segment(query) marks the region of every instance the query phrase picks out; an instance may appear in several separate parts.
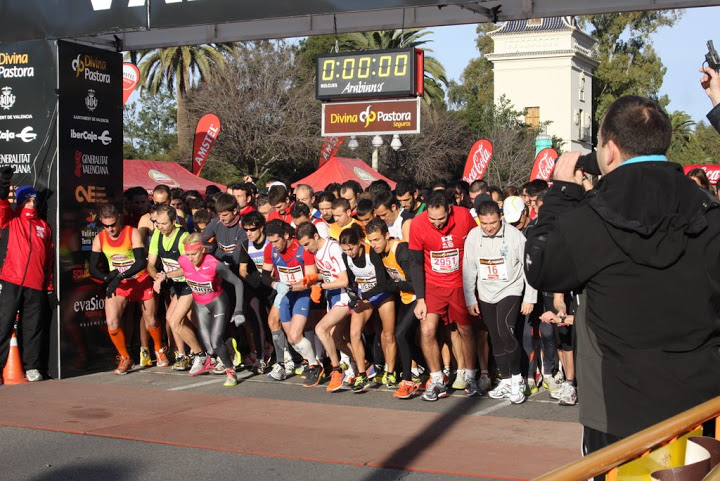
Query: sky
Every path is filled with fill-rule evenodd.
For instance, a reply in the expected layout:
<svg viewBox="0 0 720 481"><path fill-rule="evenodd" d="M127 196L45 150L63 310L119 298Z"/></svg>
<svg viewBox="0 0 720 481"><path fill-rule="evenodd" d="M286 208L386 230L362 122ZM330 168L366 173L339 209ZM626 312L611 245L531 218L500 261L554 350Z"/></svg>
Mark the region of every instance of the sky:
<svg viewBox="0 0 720 481"><path fill-rule="evenodd" d="M712 104L698 82L702 74L698 72L705 58L707 40L713 40L717 51L720 51L720 7L703 7L701 8L685 9L683 17L673 28L664 27L653 35L652 40L655 49L667 69L660 93L668 95L670 102L667 111L682 110L689 114L694 121L706 120L705 116ZM459 81L463 70L470 59L480 56L475 47L476 25L463 25L430 28L434 33L432 37L433 42L427 45L433 51L431 55L439 60L445 67L449 79Z"/></svg>

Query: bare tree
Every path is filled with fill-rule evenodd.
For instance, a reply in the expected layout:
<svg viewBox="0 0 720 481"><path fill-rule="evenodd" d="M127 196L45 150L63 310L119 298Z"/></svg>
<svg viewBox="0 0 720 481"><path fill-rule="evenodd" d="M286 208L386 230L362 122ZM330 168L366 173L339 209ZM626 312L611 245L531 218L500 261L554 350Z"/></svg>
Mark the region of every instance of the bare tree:
<svg viewBox="0 0 720 481"><path fill-rule="evenodd" d="M270 175L280 175L287 178L293 178L317 160L321 142L319 125L320 113L319 103L314 99L314 85L296 81L292 48L282 41L262 41L236 45L235 57L228 61L222 77L210 79L197 90L188 95L188 109L196 120L206 113L214 113L221 119L222 131L210 157L220 158L237 169L239 173L250 173L262 179Z"/></svg>

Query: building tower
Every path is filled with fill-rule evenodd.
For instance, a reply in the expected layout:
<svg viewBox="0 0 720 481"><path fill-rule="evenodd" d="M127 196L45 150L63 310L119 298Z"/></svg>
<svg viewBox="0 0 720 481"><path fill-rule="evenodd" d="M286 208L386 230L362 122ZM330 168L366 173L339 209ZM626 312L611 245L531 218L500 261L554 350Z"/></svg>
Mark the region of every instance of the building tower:
<svg viewBox="0 0 720 481"><path fill-rule="evenodd" d="M592 72L599 62L593 58L594 39L580 30L574 17L551 17L509 21L489 34L494 42L494 52L486 56L494 64L494 99L496 104L503 95L510 101L514 109L525 112L525 123L536 127L550 121L545 133L562 138L564 151L579 151L586 153L592 149L592 121L593 109L592 86Z"/></svg>

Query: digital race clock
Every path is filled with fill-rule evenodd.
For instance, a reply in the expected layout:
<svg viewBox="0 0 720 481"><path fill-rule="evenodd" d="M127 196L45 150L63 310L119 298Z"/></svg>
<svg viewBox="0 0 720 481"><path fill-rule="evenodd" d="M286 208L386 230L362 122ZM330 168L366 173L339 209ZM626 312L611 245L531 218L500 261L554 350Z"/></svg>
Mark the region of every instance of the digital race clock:
<svg viewBox="0 0 720 481"><path fill-rule="evenodd" d="M405 49L365 51L319 55L317 59L316 82L316 97L322 100L355 98L397 97L421 95L423 91L423 50L406 47Z"/></svg>

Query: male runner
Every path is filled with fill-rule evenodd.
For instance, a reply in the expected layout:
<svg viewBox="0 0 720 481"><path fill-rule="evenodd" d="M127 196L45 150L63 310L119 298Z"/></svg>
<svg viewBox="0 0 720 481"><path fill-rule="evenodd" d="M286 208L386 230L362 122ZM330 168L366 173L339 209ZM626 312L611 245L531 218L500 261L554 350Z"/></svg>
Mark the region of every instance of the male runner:
<svg viewBox="0 0 720 481"><path fill-rule="evenodd" d="M411 221L414 215L408 211L399 209L397 203L395 196L389 191L381 191L375 197L373 203L375 216L383 220L387 225L390 237L405 241L409 241L409 236Z"/></svg>
<svg viewBox="0 0 720 481"><path fill-rule="evenodd" d="M268 377L275 380L284 380L286 376L283 356L285 335L289 342L302 357L308 361L309 367L303 385L307 387L313 387L317 385L324 372L322 365L318 364L312 344L303 334L310 308L310 292L302 282L303 278L316 273L314 256L303 248L293 236L294 230L288 223L279 220L274 220L267 223L265 231L269 244L265 247L262 278L265 285L274 289L277 293L269 318L270 326L276 351L277 362ZM278 332L278 327L270 321L279 318L282 332Z"/></svg>
<svg viewBox="0 0 720 481"><path fill-rule="evenodd" d="M345 331L339 325L348 319L349 309L349 298L345 290L348 284L347 268L342 259L343 252L338 242L333 239L326 239L320 236L315 225L309 222L299 224L297 231L298 243L315 256L315 264L318 271L318 285L326 294L328 312L318 323L315 329L315 333L321 341L331 361L332 370L327 388L327 392L335 392L342 388L343 382L343 372L340 366L340 357L338 353L338 348L350 357L352 352L348 342L342 339L341 331Z"/></svg>
<svg viewBox="0 0 720 481"><path fill-rule="evenodd" d="M416 216L411 226L409 242L412 280L417 298L415 313L420 320L422 350L430 371L431 379L422 398L429 402L447 396L447 379L441 370L440 355L437 338L438 322L455 323L462 340L466 371L466 393L470 396L480 395L475 376L475 345L471 319L466 309L463 288L462 266L465 240L470 230L477 225L465 208L453 206L444 191L434 191L428 199L426 211Z"/></svg>
<svg viewBox="0 0 720 481"><path fill-rule="evenodd" d="M111 339L119 354L119 364L114 373L123 376L135 365L127 350L124 333L120 325L120 319L128 301L142 301L142 317L154 342L157 366L164 367L169 365L166 354L167 348L162 346L161 330L155 317L156 307L153 291L153 280L147 272L144 245L138 229L130 226L122 226L117 208L111 204L104 204L99 209L98 218L104 229L93 239L89 270L92 276L107 283L105 306L106 321ZM102 252L107 259L110 273L103 273L98 268L99 257ZM141 345L141 350L148 348Z"/></svg>

